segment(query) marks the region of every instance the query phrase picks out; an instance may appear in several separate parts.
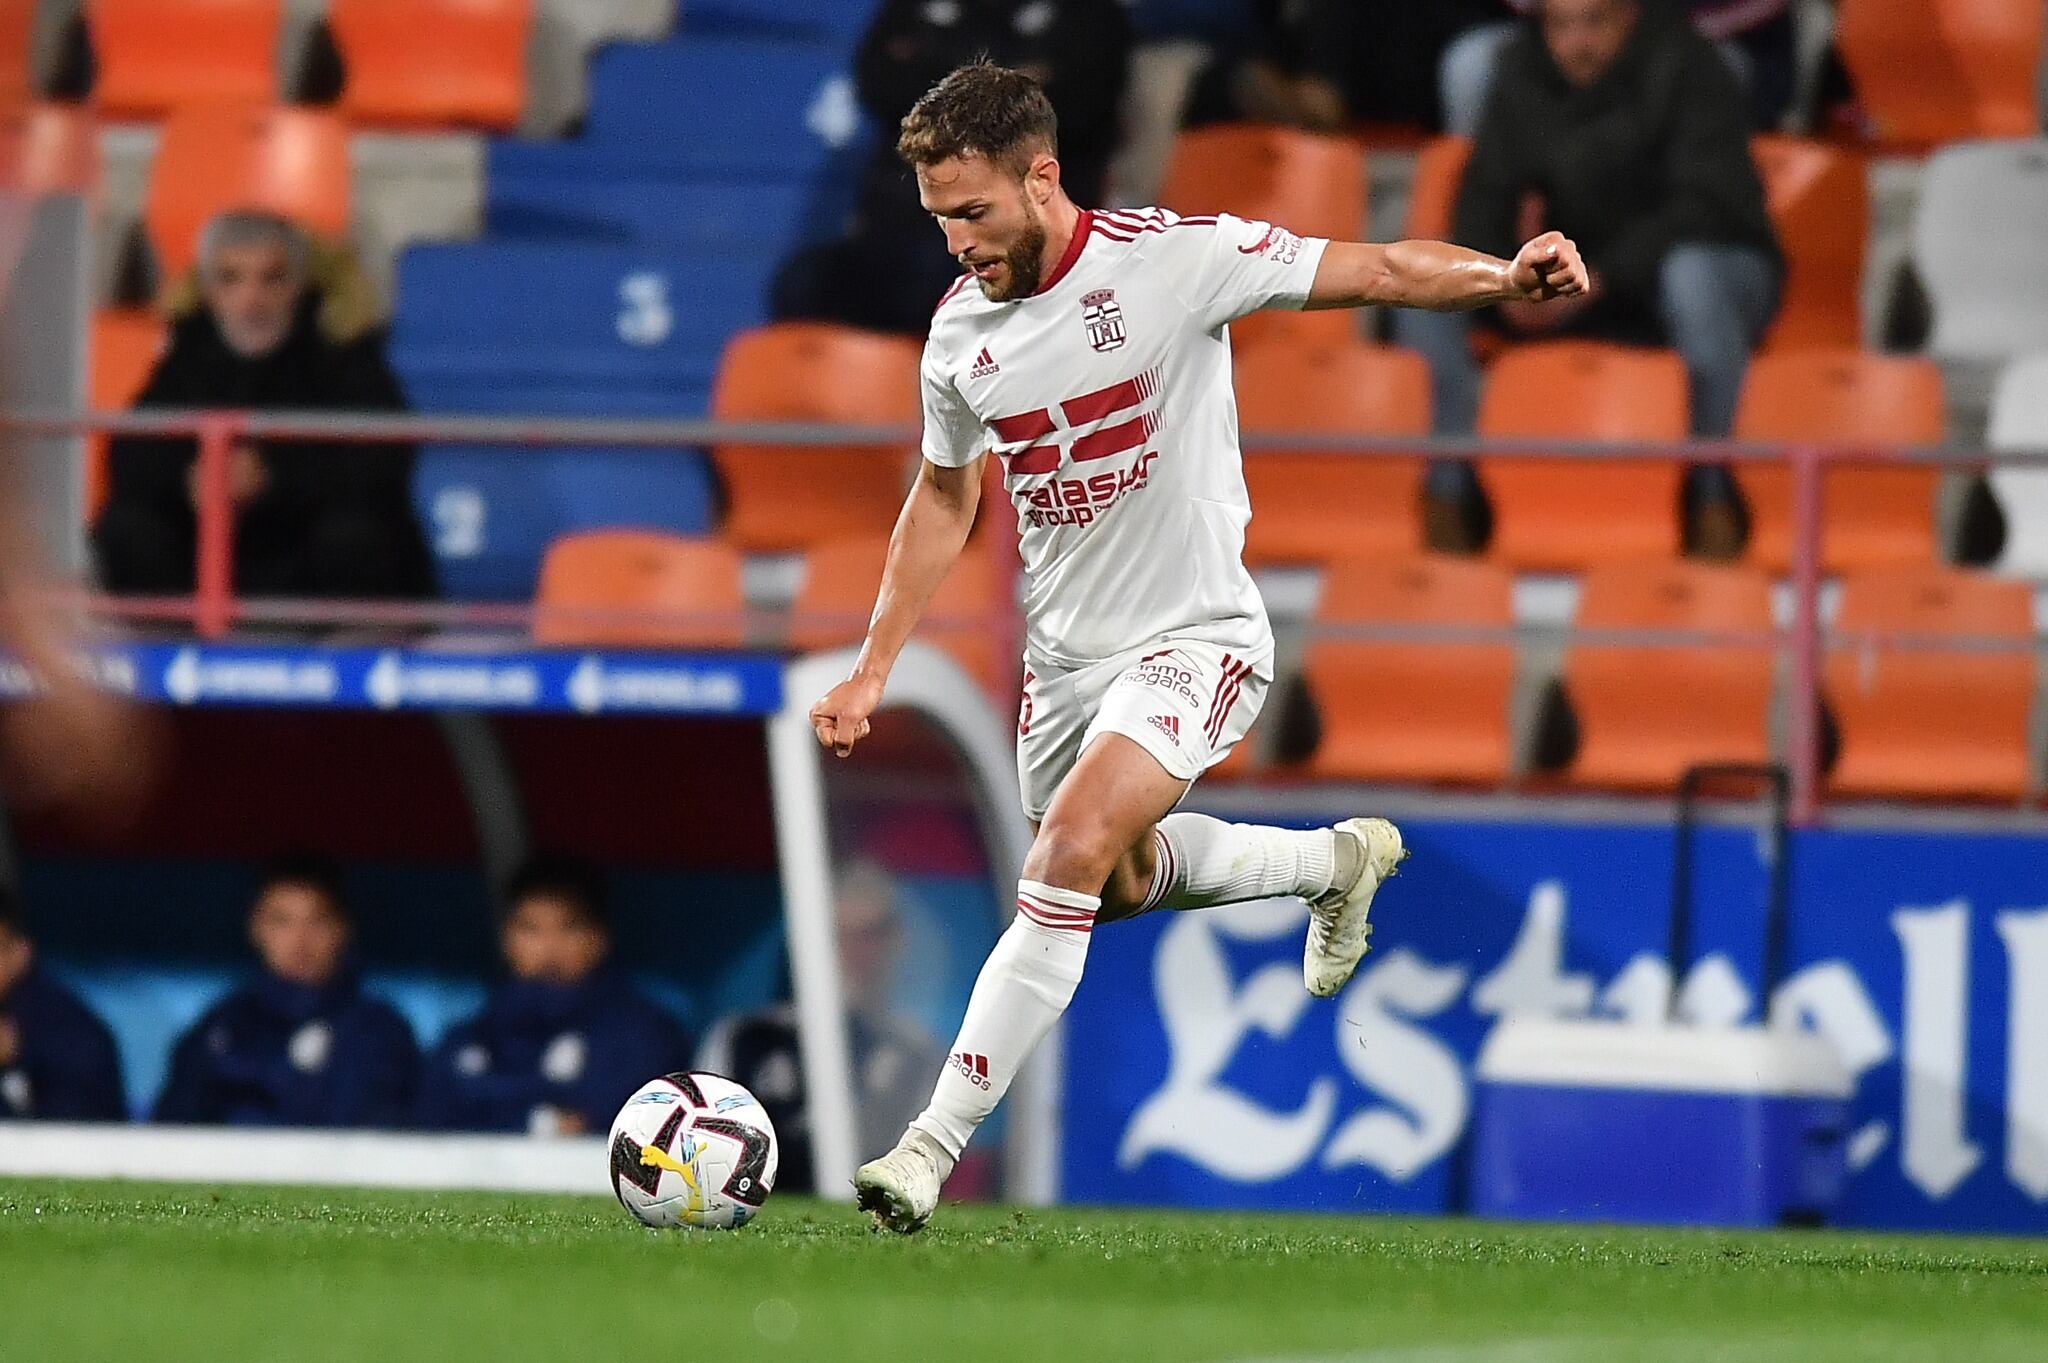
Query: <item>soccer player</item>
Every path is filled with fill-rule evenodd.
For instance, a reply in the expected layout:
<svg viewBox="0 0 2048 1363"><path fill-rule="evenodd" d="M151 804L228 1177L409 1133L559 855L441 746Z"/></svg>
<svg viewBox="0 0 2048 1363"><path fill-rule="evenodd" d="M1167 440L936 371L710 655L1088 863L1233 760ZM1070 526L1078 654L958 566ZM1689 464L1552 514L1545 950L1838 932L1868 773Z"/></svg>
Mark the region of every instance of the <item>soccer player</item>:
<svg viewBox="0 0 2048 1363"><path fill-rule="evenodd" d="M1271 681L1272 638L1264 606L1241 557L1248 508L1231 385L1228 323L1261 308L1396 305L1448 310L1577 296L1588 284L1573 242L1553 232L1525 244L1512 262L1437 242L1370 244L1303 239L1277 224L1158 211L1088 212L1062 193L1052 107L1028 75L980 62L953 71L904 118L898 146L964 274L936 310L922 361L923 460L895 529L867 639L850 674L810 712L819 742L845 757L868 732L894 660L966 539L977 509L984 458L997 457L1018 519L1026 575L1024 689L1018 744L1023 805L1037 832L1019 881L1016 916L986 961L930 1103L891 1151L857 1171L857 1199L884 1226L909 1233L924 1225L963 1147L1074 995L1095 923L1146 913L1297 894L1311 907L1303 974L1311 994L1336 994L1364 955L1372 895L1405 855L1399 831L1385 819L1357 818L1314 832L1238 825L1175 809L1193 781L1244 737Z"/></svg>

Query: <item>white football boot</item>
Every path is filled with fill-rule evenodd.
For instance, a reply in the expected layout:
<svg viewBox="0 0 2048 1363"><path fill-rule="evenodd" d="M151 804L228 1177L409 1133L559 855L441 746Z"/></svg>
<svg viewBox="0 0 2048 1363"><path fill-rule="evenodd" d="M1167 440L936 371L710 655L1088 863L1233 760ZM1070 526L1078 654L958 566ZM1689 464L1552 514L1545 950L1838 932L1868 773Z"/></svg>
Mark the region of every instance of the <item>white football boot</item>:
<svg viewBox="0 0 2048 1363"><path fill-rule="evenodd" d="M1376 890L1396 873L1399 864L1408 855L1397 826L1383 818L1360 817L1344 821L1331 830L1340 841L1348 839L1356 843L1356 878L1309 902L1310 916L1304 959L1304 981L1309 993L1322 998L1336 994L1350 979L1369 946L1369 913Z"/></svg>
<svg viewBox="0 0 2048 1363"><path fill-rule="evenodd" d="M936 1208L942 1185L954 1162L932 1138L914 1128L907 1131L890 1152L860 1167L854 1178L858 1206L871 1214L875 1229L910 1234L922 1229Z"/></svg>

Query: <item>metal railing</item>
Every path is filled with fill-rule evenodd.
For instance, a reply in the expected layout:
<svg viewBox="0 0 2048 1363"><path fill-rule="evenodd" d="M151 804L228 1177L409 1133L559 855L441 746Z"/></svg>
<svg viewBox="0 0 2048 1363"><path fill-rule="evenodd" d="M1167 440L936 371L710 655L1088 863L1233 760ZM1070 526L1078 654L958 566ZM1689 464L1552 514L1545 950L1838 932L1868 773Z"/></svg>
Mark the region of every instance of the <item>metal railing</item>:
<svg viewBox="0 0 2048 1363"><path fill-rule="evenodd" d="M768 637L774 625L840 626L859 622L752 612L655 612L542 608L526 603L237 599L233 587L234 532L230 487L232 453L238 441L300 439L359 444L438 443L501 446L512 457L546 447L589 446L679 451L716 445L914 448L919 432L912 426L694 420L547 419L286 412L157 410L119 413L0 413L0 430L26 436L133 435L195 439L197 538L195 590L191 598L115 598L93 593L73 594L72 601L113 619L187 623L203 638L220 638L241 621L263 624L529 628L540 618L592 624L663 622ZM1688 441L1599 444L1578 441L1380 437L1337 433L1277 434L1246 432L1242 443L1250 458L1267 451L1414 458L1533 457L1594 462L1621 457L1705 464L1759 462L1787 465L1791 474L1790 623L1765 635L1658 629L1570 629L1568 639L1593 644L1772 647L1786 658L1789 700L1783 757L1791 775L1790 807L1794 823L1812 823L1820 804L1821 672L1824 647L1856 644L1860 637L1823 628L1822 477L1828 467L1908 464L1977 472L1994 463L2048 465L2048 450L1986 452L1966 449ZM1520 641L1526 631L1513 626L1318 625L1318 633L1350 638L1458 642ZM1882 635L1885 649L2004 653L2034 651L2033 640ZM1015 536L1007 518L995 518L1005 537ZM956 627L976 622L942 619L930 623Z"/></svg>

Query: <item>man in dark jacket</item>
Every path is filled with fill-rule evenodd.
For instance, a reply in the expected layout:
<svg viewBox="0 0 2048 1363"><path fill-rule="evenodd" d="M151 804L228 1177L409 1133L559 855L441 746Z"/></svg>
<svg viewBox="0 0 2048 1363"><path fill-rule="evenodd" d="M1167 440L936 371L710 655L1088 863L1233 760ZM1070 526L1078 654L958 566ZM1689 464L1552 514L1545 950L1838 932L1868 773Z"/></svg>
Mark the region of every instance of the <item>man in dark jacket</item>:
<svg viewBox="0 0 2048 1363"><path fill-rule="evenodd" d="M1750 149L1746 107L1731 70L1712 45L1664 0L1542 0L1538 18L1503 51L1457 204L1455 240L1481 250L1511 249L1529 227L1562 230L1578 242L1594 278L1591 295L1541 310L1507 305L1497 310L1497 323L1519 338L1565 335L1673 346L1684 359L1691 379L1693 430L1709 438L1729 432L1746 363L1776 309L1782 265ZM1472 429L1480 380L1469 348L1471 315L1402 312L1396 319L1396 336L1431 360L1439 431L1458 433Z"/></svg>
<svg viewBox="0 0 2048 1363"><path fill-rule="evenodd" d="M121 1121L127 1118L117 1047L108 1027L71 992L37 964L19 907L12 893L0 889L0 1120Z"/></svg>
<svg viewBox="0 0 2048 1363"><path fill-rule="evenodd" d="M158 1122L271 1126L398 1127L409 1120L415 1096L420 1058L410 1027L391 1007L364 994L347 954L353 925L335 874L319 863L301 858L275 868L265 879L250 914L249 932L264 969L255 981L218 1001L189 1028L174 1048L168 1078L153 1114Z"/></svg>
<svg viewBox="0 0 2048 1363"><path fill-rule="evenodd" d="M918 98L953 69L984 54L999 63L1030 71L1043 83L1058 117L1062 182L1079 204L1100 204L1119 133L1118 111L1127 78L1131 28L1120 0L884 0L863 38L854 67L858 98L882 134L861 180L851 232L844 238L798 251L777 278L772 309L777 318L824 320L923 337L939 298L961 272L920 205L914 179L894 150L896 128Z"/></svg>
<svg viewBox="0 0 2048 1363"><path fill-rule="evenodd" d="M1797 44L1792 0L1681 0L1694 27L1713 41L1745 89L1758 126L1776 128L1793 100L1797 81ZM1468 23L1443 52L1438 68L1444 130L1469 137L1478 129L1500 52L1519 29L1513 16L1532 13L1541 0L1481 0L1493 14Z"/></svg>
<svg viewBox="0 0 2048 1363"><path fill-rule="evenodd" d="M521 872L508 891L500 942L512 976L495 990L478 1016L451 1029L435 1052L422 1094L421 1123L435 1128L563 1135L606 1131L619 1108L640 1085L666 1072L687 1068L690 1052L684 1032L666 1012L634 990L609 958L611 946L603 887L590 869L568 861L541 859Z"/></svg>
<svg viewBox="0 0 2048 1363"><path fill-rule="evenodd" d="M405 410L401 389L382 356L361 280L344 257L323 253L292 223L266 214L234 211L215 219L205 230L195 284L171 304L174 321L169 345L137 402L137 408L216 408L388 413ZM409 502L412 448L302 439L239 443L232 453L230 481L235 527L234 583L241 594L263 596L406 598L432 594L432 564ZM110 443L109 498L92 531L99 575L108 591L177 595L193 590L197 516L196 443L188 438L123 437Z"/></svg>

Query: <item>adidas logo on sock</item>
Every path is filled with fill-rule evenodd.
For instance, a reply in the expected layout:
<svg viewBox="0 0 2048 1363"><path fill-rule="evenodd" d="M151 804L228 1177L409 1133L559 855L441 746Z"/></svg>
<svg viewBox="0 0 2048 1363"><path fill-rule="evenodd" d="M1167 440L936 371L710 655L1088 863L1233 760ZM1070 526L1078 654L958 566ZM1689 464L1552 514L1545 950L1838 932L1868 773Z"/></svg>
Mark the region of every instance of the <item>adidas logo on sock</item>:
<svg viewBox="0 0 2048 1363"><path fill-rule="evenodd" d="M977 356L969 372L970 379L978 379L991 376L999 372L1000 367L984 345Z"/></svg>
<svg viewBox="0 0 2048 1363"><path fill-rule="evenodd" d="M951 1055L951 1063L969 1082L986 1091L991 1088L987 1056L963 1052Z"/></svg>

